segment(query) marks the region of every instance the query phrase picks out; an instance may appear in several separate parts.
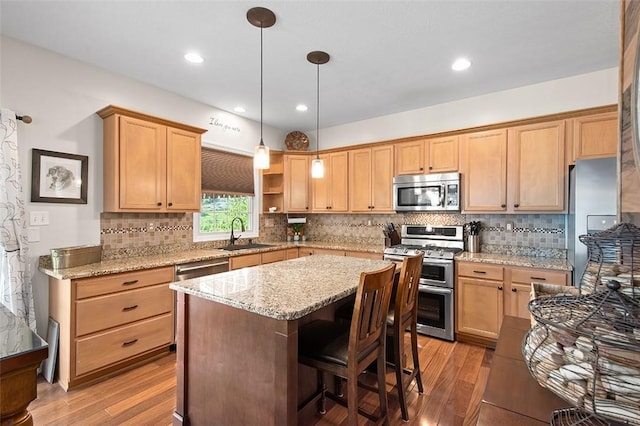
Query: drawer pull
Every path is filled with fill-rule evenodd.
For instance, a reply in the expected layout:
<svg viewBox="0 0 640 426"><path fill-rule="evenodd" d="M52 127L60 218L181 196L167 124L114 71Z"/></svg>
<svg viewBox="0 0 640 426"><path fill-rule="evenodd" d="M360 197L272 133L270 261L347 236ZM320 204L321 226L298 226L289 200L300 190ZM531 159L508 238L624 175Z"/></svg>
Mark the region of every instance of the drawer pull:
<svg viewBox="0 0 640 426"><path fill-rule="evenodd" d="M488 272L484 271L473 270L474 273L482 274L486 274Z"/></svg>
<svg viewBox="0 0 640 426"><path fill-rule="evenodd" d="M125 312L133 310L137 308L138 307L137 303L136 305L125 307L122 308L122 311Z"/></svg>
<svg viewBox="0 0 640 426"><path fill-rule="evenodd" d="M502 291L503 289L503 287L502 286L498 286L498 290Z"/></svg>
<svg viewBox="0 0 640 426"><path fill-rule="evenodd" d="M137 280L127 281L125 283L124 281L122 285L126 286L128 285L132 285L138 283L139 280L135 279Z"/></svg>
<svg viewBox="0 0 640 426"><path fill-rule="evenodd" d="M137 337L136 339L129 341L124 342L122 343L122 347L126 347L130 346L134 344L138 341Z"/></svg>
<svg viewBox="0 0 640 426"><path fill-rule="evenodd" d="M511 291L515 293L516 291L517 293L517 289L516 288L512 288Z"/></svg>
<svg viewBox="0 0 640 426"><path fill-rule="evenodd" d="M546 281L546 278L540 277L536 277L532 276L531 279L533 280Z"/></svg>

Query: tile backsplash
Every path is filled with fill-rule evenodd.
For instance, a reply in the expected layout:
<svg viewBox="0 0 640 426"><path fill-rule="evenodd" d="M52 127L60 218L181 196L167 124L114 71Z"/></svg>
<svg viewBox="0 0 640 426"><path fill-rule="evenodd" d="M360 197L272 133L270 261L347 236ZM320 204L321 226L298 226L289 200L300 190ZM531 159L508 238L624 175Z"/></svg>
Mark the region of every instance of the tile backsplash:
<svg viewBox="0 0 640 426"><path fill-rule="evenodd" d="M289 215L289 217L307 217L303 232L309 241L349 242L371 244L384 244L382 226L389 222L397 224L463 225L470 221L481 221L480 239L482 252L499 253L561 258L566 257L565 215L536 214L508 215L491 215L444 213L404 213L400 214L325 214ZM193 243L193 214L115 213L101 213L101 239L106 259L153 253L163 253L179 249L225 246L226 241ZM261 214L260 219L260 237L256 241L285 241L287 233L287 214ZM512 230L508 231L506 225L508 221L513 224Z"/></svg>

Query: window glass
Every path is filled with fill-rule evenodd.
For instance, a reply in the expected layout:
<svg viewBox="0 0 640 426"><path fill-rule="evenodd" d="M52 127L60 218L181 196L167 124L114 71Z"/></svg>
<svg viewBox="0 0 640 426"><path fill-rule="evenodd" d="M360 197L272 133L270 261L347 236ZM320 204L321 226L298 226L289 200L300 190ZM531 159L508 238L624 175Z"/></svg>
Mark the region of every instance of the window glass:
<svg viewBox="0 0 640 426"><path fill-rule="evenodd" d="M245 237L258 237L258 220L256 210L254 206L255 202L255 197L251 196L222 194L213 194L203 193L201 200L201 212L194 214L194 241L199 241L228 239L231 231L231 223L234 218L239 217L244 225L245 231L241 232L241 227L237 220L234 224L234 235Z"/></svg>

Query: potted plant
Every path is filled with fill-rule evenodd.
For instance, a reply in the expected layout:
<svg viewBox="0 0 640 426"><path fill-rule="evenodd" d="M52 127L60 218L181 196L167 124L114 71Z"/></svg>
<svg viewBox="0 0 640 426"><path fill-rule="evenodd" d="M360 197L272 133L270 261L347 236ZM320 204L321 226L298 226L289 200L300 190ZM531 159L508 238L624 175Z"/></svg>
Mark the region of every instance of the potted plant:
<svg viewBox="0 0 640 426"><path fill-rule="evenodd" d="M303 224L301 223L293 223L292 226L294 233L294 241L299 241L301 233L303 228Z"/></svg>

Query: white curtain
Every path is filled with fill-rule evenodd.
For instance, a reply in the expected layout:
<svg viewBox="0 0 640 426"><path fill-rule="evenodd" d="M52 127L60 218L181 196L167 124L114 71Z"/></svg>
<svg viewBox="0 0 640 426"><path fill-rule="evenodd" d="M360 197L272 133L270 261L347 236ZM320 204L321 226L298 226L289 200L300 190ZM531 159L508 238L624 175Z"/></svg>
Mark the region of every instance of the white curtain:
<svg viewBox="0 0 640 426"><path fill-rule="evenodd" d="M7 109L0 109L0 302L15 314L26 322L32 330L36 329L32 286L28 271L27 253L28 249L23 192L19 159L17 133L16 116L14 112Z"/></svg>

